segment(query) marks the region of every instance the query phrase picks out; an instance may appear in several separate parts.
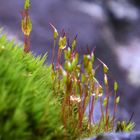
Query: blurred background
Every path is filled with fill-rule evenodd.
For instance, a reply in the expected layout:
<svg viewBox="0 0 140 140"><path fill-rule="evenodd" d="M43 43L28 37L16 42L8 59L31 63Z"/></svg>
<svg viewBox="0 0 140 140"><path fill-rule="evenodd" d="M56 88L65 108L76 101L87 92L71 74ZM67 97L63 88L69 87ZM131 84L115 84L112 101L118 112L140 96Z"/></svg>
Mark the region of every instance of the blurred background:
<svg viewBox="0 0 140 140"><path fill-rule="evenodd" d="M31 0L31 5L30 14L33 24L33 30L31 34L31 50L35 55L44 54L48 51L48 56L47 63L49 63L51 59L51 53L53 42L52 38L53 36L49 23L50 22L55 25L59 32L61 32L63 28L71 39L69 40L73 40L74 36L78 34L78 50L81 55L87 52L87 46L92 50L96 47L95 51L95 55L102 60L107 64L110 70L110 74L113 75L113 79L117 80L119 84L119 93L121 97L121 102L118 109L118 119L124 119L129 120L130 116L134 112L133 120L136 124L136 129L140 129L140 73L140 0L39 0ZM23 8L24 0L0 0L0 26L4 28L4 31L8 32L8 39L15 38L17 42L23 42L23 35L20 28L21 22L21 17L20 12Z"/></svg>

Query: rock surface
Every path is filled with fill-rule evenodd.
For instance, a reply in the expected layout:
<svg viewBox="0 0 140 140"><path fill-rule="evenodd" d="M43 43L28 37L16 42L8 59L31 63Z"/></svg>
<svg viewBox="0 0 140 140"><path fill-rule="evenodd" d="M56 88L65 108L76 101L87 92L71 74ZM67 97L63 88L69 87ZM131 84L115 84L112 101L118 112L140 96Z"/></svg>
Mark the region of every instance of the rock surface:
<svg viewBox="0 0 140 140"><path fill-rule="evenodd" d="M140 140L140 132L132 132L130 133L114 133L108 134L100 135L94 138L88 138L83 140Z"/></svg>

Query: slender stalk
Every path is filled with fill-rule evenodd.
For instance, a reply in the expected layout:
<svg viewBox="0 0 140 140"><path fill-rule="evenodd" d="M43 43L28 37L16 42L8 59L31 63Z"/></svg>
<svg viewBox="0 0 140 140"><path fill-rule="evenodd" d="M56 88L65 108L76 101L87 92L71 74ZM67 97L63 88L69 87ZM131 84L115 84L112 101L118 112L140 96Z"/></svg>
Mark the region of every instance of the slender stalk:
<svg viewBox="0 0 140 140"><path fill-rule="evenodd" d="M108 131L108 127L109 115L109 87L107 82L106 87L106 95L107 99L106 110L106 131Z"/></svg>
<svg viewBox="0 0 140 140"><path fill-rule="evenodd" d="M116 115L117 108L116 97L116 92L115 90L114 97L114 110L112 122L113 122L113 126L112 126L114 129L114 123Z"/></svg>
<svg viewBox="0 0 140 140"><path fill-rule="evenodd" d="M96 131L97 134L98 132L99 131L102 120L104 123L104 113L102 104L103 100L102 102L102 97L100 97L100 105L101 115L98 127Z"/></svg>
<svg viewBox="0 0 140 140"><path fill-rule="evenodd" d="M53 49L52 54L52 62L53 68L54 70L54 65L55 53L56 43L56 39L54 39Z"/></svg>
<svg viewBox="0 0 140 140"><path fill-rule="evenodd" d="M29 36L25 35L24 36L24 52L27 53L30 51L30 40Z"/></svg>
<svg viewBox="0 0 140 140"><path fill-rule="evenodd" d="M30 24L32 24L29 16L28 9L23 9L25 10L21 11L22 20L21 24L21 28L24 35L24 52L27 53L30 51L30 33L32 29L32 25Z"/></svg>
<svg viewBox="0 0 140 140"><path fill-rule="evenodd" d="M101 115L101 119L102 117L104 122L104 113L102 103L103 103L102 98L101 96L100 98L100 105Z"/></svg>
<svg viewBox="0 0 140 140"><path fill-rule="evenodd" d="M89 122L90 126L92 121L94 124L94 114L93 116L94 109L94 105L95 99L93 95L91 102L91 104L89 116Z"/></svg>

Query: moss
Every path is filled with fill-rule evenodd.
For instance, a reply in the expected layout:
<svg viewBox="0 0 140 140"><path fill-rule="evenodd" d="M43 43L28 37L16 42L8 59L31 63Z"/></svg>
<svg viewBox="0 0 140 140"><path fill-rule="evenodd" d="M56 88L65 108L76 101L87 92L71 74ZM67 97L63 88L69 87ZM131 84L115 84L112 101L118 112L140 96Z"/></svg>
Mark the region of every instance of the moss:
<svg viewBox="0 0 140 140"><path fill-rule="evenodd" d="M51 67L43 64L46 56L43 57L39 56L36 58L31 53L25 54L22 49L22 48L17 45L14 45L13 41L8 41L5 35L0 37L0 139L5 140L33 140L31 139L38 140L49 140L54 138L59 140L64 134L63 126L61 122L60 113L60 105L56 98L53 97L52 92L51 71Z"/></svg>

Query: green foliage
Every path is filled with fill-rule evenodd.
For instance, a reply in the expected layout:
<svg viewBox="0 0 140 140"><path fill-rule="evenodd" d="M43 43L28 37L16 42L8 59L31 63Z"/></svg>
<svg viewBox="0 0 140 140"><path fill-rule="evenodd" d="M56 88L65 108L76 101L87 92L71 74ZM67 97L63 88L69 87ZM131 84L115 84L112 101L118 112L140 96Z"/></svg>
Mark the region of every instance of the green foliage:
<svg viewBox="0 0 140 140"><path fill-rule="evenodd" d="M119 95L116 99L116 103L117 105L120 101L120 97Z"/></svg>
<svg viewBox="0 0 140 140"><path fill-rule="evenodd" d="M25 0L24 7L25 10L28 10L30 7L30 0Z"/></svg>
<svg viewBox="0 0 140 140"><path fill-rule="evenodd" d="M128 132L132 131L135 126L135 124L131 122L127 123L126 121L118 121L117 124L116 132Z"/></svg>
<svg viewBox="0 0 140 140"><path fill-rule="evenodd" d="M21 21L21 25L22 33L23 31L24 35L29 36L32 30L32 23L30 18L29 15L26 16L25 12L24 15Z"/></svg>
<svg viewBox="0 0 140 140"><path fill-rule="evenodd" d="M0 97L0 139L5 140L47 140L56 139L60 140L63 135L64 138L64 131L60 116L60 105L57 99L53 97L52 91L51 72L51 67L49 66L43 65L46 56L43 57L39 56L35 59L31 53L25 54L22 50L18 45L14 45L13 41L7 41L5 35L0 37Z"/></svg>
<svg viewBox="0 0 140 140"><path fill-rule="evenodd" d="M114 91L116 92L118 89L118 84L115 80L114 85Z"/></svg>
<svg viewBox="0 0 140 140"><path fill-rule="evenodd" d="M62 37L60 37L59 42L59 47L60 49L64 49L66 46L66 36Z"/></svg>

